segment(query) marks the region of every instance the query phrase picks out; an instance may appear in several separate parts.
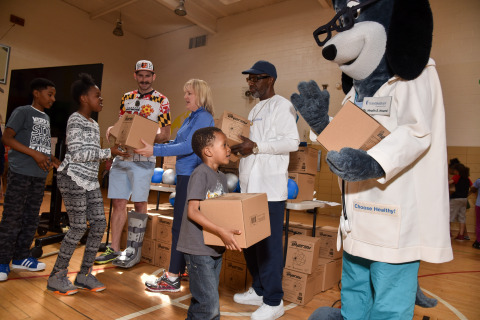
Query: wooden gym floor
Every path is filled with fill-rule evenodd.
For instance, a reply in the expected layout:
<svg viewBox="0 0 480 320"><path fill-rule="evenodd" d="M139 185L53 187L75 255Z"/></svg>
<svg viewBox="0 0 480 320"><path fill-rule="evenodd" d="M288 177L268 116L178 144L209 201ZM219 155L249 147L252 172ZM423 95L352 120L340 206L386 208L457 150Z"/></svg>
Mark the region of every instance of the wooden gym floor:
<svg viewBox="0 0 480 320"><path fill-rule="evenodd" d="M44 257L40 259L48 266L43 272L29 272L11 271L8 281L0 283L0 319L134 319L185 319L190 298L188 282L182 281L182 292L169 294L153 293L145 290L144 283L147 278L157 275L163 271L157 267L142 263L130 269L117 268L109 264L101 266L94 266L94 274L108 287L105 291L98 293L82 291L72 296L62 296L56 295L46 289L46 282L57 256L55 252L59 250L59 243L44 247ZM419 284L429 296L433 296L439 300L438 306L431 309L416 307L414 319L480 319L480 304L477 299L480 295L480 250L472 249L474 235L470 233L472 240L460 242L453 240L454 260L448 263L438 265L421 262L419 274ZM315 296L306 306L297 306L285 301L286 313L281 319L306 319L319 306L330 306L340 299L340 293L337 287ZM256 307L238 305L233 302L233 291L226 289L220 289L220 299L222 319L248 319ZM83 253L83 246L79 245L70 263L69 276L72 283L78 271ZM337 218L319 215L317 225L338 225ZM311 215L301 214L292 214L291 221L311 223ZM48 210L50 195L46 193L42 212ZM108 215L109 201L105 200L105 208ZM152 192L150 202L154 203L156 195ZM164 194L161 202L168 201Z"/></svg>

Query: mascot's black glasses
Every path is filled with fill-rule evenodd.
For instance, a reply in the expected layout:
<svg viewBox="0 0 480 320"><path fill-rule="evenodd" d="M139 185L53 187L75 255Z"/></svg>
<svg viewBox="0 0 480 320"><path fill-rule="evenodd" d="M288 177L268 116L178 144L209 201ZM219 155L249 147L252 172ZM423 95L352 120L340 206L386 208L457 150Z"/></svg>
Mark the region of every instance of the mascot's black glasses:
<svg viewBox="0 0 480 320"><path fill-rule="evenodd" d="M354 6L350 7L346 6L339 11L330 22L316 29L313 33L314 38L318 46L322 47L325 43L331 39L332 35L332 31L340 32L351 29L355 23L355 19L358 18L359 12L360 9L379 0L369 0Z"/></svg>

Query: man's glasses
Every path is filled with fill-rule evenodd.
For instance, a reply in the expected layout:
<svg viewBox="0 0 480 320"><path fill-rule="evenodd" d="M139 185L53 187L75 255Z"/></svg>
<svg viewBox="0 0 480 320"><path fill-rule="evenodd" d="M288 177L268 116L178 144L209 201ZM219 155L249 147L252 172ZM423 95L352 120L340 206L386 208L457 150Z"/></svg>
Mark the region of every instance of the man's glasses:
<svg viewBox="0 0 480 320"><path fill-rule="evenodd" d="M246 78L247 83L250 82L255 83L262 79L268 78L272 76L267 75L265 76L256 76L254 77L250 76Z"/></svg>
<svg viewBox="0 0 480 320"><path fill-rule="evenodd" d="M340 32L351 29L355 23L355 19L358 18L359 12L360 9L379 0L370 0L351 7L346 6L339 11L330 22L316 29L313 33L314 38L318 46L323 47L325 43L331 39L332 35L332 31Z"/></svg>

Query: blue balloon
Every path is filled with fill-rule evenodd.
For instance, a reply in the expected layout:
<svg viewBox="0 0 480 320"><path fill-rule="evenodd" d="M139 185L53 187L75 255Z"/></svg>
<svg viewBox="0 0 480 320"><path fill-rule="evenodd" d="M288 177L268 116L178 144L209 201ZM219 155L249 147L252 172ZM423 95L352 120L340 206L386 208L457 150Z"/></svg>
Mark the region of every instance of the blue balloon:
<svg viewBox="0 0 480 320"><path fill-rule="evenodd" d="M240 181L238 181L236 187L233 191L234 192L239 193L241 192Z"/></svg>
<svg viewBox="0 0 480 320"><path fill-rule="evenodd" d="M151 180L152 183L160 183L162 182L162 178L164 171L162 168L155 168L154 171L154 173Z"/></svg>
<svg viewBox="0 0 480 320"><path fill-rule="evenodd" d="M290 179L288 179L288 185L287 183L288 193L288 199L296 199L298 195L299 189L297 184L294 180Z"/></svg>
<svg viewBox="0 0 480 320"><path fill-rule="evenodd" d="M169 201L172 206L174 206L176 193L174 192L172 192L169 197Z"/></svg>

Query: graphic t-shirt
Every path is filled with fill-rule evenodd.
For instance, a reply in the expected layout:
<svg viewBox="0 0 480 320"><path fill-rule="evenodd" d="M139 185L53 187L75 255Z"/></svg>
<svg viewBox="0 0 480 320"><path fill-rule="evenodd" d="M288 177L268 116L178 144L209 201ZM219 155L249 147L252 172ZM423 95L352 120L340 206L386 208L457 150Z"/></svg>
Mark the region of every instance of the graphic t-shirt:
<svg viewBox="0 0 480 320"><path fill-rule="evenodd" d="M49 116L45 113L36 109L30 105L17 107L11 115L5 127L10 128L16 132L15 139L19 142L28 147L49 156L51 155L51 144L50 121ZM48 173L44 171L40 168L32 157L23 153L10 149L8 155L9 163L9 167L13 172L25 175L37 177L46 177Z"/></svg>
<svg viewBox="0 0 480 320"><path fill-rule="evenodd" d="M170 109L170 104L166 96L155 90L153 90L146 94L140 94L138 90L134 90L124 94L122 98L119 114L120 118L124 113L135 114L139 115L153 121L158 122L159 127L171 126ZM129 158L125 158L122 160L133 161L149 161L155 163L157 158L153 156L148 158L132 152L134 151L128 151L132 153Z"/></svg>
<svg viewBox="0 0 480 320"><path fill-rule="evenodd" d="M177 246L177 250L188 254L219 257L223 254L226 248L218 246L208 246L204 244L203 231L202 227L188 218L188 204L189 200L203 200L220 196L228 190L227 185L226 177L224 173L218 171L216 172L209 167L204 162L195 169L190 177L188 185L186 202L182 220L180 234Z"/></svg>

